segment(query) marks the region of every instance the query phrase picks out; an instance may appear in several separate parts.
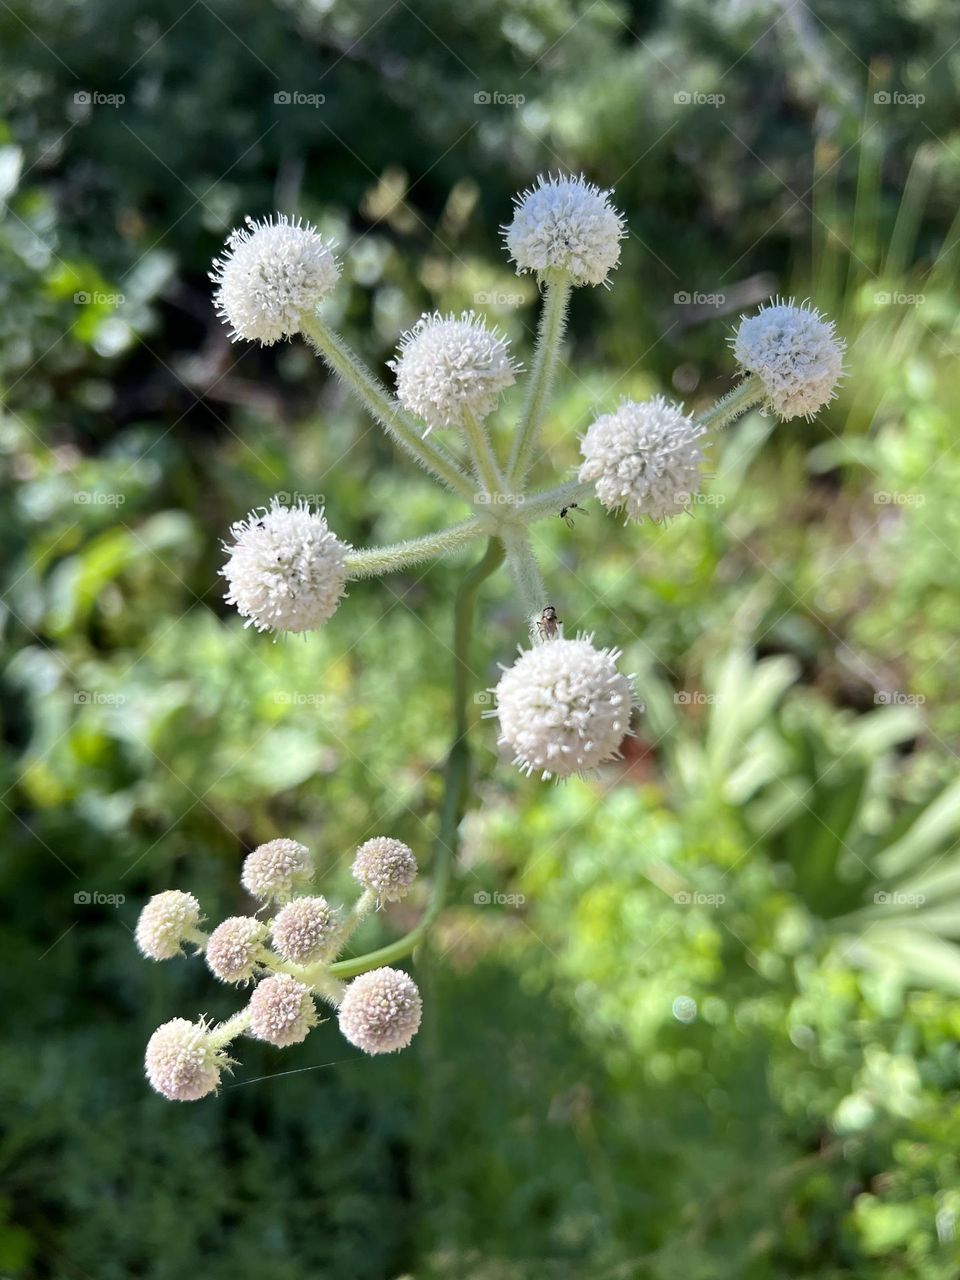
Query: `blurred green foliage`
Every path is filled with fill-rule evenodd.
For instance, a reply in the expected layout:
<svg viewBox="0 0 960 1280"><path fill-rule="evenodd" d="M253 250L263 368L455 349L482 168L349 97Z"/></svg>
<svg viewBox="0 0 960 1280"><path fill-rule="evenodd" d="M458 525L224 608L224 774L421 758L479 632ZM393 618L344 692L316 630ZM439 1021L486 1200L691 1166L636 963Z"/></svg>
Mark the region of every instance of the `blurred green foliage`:
<svg viewBox="0 0 960 1280"><path fill-rule="evenodd" d="M439 1280L953 1279L960 1271L957 785L960 698L953 672L960 615L957 431L957 16L947 0L600 4L498 0L477 6L300 0L13 2L0 7L0 385L0 635L0 806L5 944L0 1275L30 1280L349 1277ZM198 962L150 966L136 957L130 930L148 893L190 887L213 918L246 908L236 878L245 850L278 833L304 839L322 859L324 893L346 894L348 857L360 839L388 829L429 859L446 734L449 601L466 558L353 589L329 627L308 642L277 644L243 629L221 604L218 542L232 521L277 491L325 499L332 526L357 545L426 533L460 513L391 450L297 343L266 352L230 347L212 313L205 271L226 230L248 213L297 208L340 239L346 271L337 320L377 366L422 308L478 306L525 348L535 321L535 288L513 276L495 238L514 191L561 164L615 187L632 232L612 292L579 296L548 442L553 475L575 464L578 434L597 408L664 389L705 402L732 371L724 343L732 318L775 289L813 297L849 340L849 378L837 402L811 427L750 417L717 443L694 519L625 531L590 504L571 529L558 519L533 530L565 624L623 646L647 705L622 767L558 789L498 769L481 694L520 637L506 578L486 589L475 651L477 794L450 907L417 970L428 1012L414 1049L392 1061L363 1060L327 1024L284 1055L249 1041L221 1098L177 1108L150 1094L141 1078L142 1045L160 1020L235 1007ZM384 940L415 919L422 897L369 921L358 946ZM478 93L524 96L519 107L475 100ZM922 110L882 96L923 94Z"/></svg>

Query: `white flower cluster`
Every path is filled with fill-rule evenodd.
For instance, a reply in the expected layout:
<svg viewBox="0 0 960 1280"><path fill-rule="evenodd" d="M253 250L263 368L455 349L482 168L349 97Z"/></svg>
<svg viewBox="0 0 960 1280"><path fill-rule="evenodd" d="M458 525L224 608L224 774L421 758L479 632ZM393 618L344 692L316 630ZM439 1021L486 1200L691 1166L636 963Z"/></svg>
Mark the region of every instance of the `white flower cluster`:
<svg viewBox="0 0 960 1280"><path fill-rule="evenodd" d="M256 915L228 917L207 936L200 929L200 905L192 895L174 890L156 895L143 907L135 935L142 953L158 961L175 956L189 939L203 952L212 975L227 984L255 984L245 1009L220 1026L177 1018L161 1025L149 1040L145 1057L145 1073L154 1090L174 1101L194 1101L217 1091L222 1072L234 1065L224 1049L241 1032L280 1048L300 1043L318 1023L317 996L336 1006L341 1030L350 1043L370 1054L394 1052L410 1043L419 1025L422 1007L417 986L407 974L386 966L363 973L343 988L330 967L355 926L372 905L404 898L417 873L414 851L400 841L387 836L370 839L357 849L352 874L364 891L348 920L322 896L297 893L308 885L314 869L309 849L295 840L283 838L267 842L247 855L240 875L243 886L266 907L274 903L277 912L267 920Z"/></svg>
<svg viewBox="0 0 960 1280"><path fill-rule="evenodd" d="M464 312L459 316L436 313L424 316L401 338L396 359L389 366L395 374L399 401L414 415L423 421L427 430L462 425L465 411L481 421L492 412L502 391L514 383L517 369L509 354L509 341L495 329L488 328L482 319L472 312Z"/></svg>
<svg viewBox="0 0 960 1280"><path fill-rule="evenodd" d="M763 383L771 407L784 421L802 416L808 419L832 399L843 371L844 342L836 336L834 322L825 320L818 311L805 305L796 306L792 299L788 302L777 300L751 317L744 317L732 341L735 357L745 372L757 375Z"/></svg>
<svg viewBox="0 0 960 1280"><path fill-rule="evenodd" d="M610 204L609 193L588 182L582 175L569 177L539 177L535 186L518 196L512 221L504 230L505 242L519 273L536 273L542 280L566 276L575 286L604 284L609 273L619 262L621 241L627 233L623 216Z"/></svg>
<svg viewBox="0 0 960 1280"><path fill-rule="evenodd" d="M254 340L266 346L300 331L302 320L328 294L339 278L339 269L331 248L310 224L281 214L259 221L248 218L245 227L231 231L222 256L214 261L215 303L220 316L232 327L232 338Z"/></svg>
<svg viewBox="0 0 960 1280"><path fill-rule="evenodd" d="M237 611L260 631L272 630L299 633L315 630L331 618L344 594L347 577L346 558L349 548L329 529L322 510L314 511L303 501L294 506L284 506L274 497L269 508L255 511L231 528L232 544L224 544L229 557L220 572L228 584L227 601L237 606Z"/></svg>

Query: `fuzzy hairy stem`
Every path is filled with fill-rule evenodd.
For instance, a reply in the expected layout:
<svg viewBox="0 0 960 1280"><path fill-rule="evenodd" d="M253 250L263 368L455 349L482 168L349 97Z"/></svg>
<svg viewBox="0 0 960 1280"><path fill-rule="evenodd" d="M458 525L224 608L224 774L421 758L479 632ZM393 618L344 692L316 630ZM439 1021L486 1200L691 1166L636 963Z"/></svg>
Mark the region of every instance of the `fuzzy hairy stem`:
<svg viewBox="0 0 960 1280"><path fill-rule="evenodd" d="M502 537L506 551L507 563L515 582L531 638L535 642L539 641L538 619L544 607L548 602L538 563L528 534L525 529L510 529L503 532Z"/></svg>
<svg viewBox="0 0 960 1280"><path fill-rule="evenodd" d="M593 482L582 482L575 480L522 498L515 504L510 519L524 525L549 517L558 517L562 509L595 495Z"/></svg>
<svg viewBox="0 0 960 1280"><path fill-rule="evenodd" d="M565 328L572 285L568 277L547 282L538 328L538 338L527 391L527 395L517 433L514 439L507 474L507 482L513 489L521 489L529 468L555 375Z"/></svg>
<svg viewBox="0 0 960 1280"><path fill-rule="evenodd" d="M409 416L336 331L329 327L318 313L302 320L301 332L328 365L353 391L368 411L411 456L445 485L468 502L473 502L474 488L470 479L442 448L422 436L418 424Z"/></svg>
<svg viewBox="0 0 960 1280"><path fill-rule="evenodd" d="M217 1049L223 1048L239 1035L246 1030L249 1024L249 1011L244 1008L227 1020L212 1028L209 1033L212 1046Z"/></svg>
<svg viewBox="0 0 960 1280"><path fill-rule="evenodd" d="M451 553L472 540L482 537L488 531L485 522L477 517L429 535L392 544L357 550L347 555L347 571L350 579L378 576Z"/></svg>
<svg viewBox="0 0 960 1280"><path fill-rule="evenodd" d="M470 755L468 742L470 675L469 655L477 594L481 585L503 563L504 553L502 542L491 537L484 556L462 579L455 601L453 646L454 656L453 683L454 717L454 736L446 759L444 793L433 868L433 884L430 902L416 927L397 941L364 955L337 962L329 967L330 974L338 978L347 979L406 957L423 941L444 904L458 841L459 826L465 811L469 790Z"/></svg>
<svg viewBox="0 0 960 1280"><path fill-rule="evenodd" d="M715 402L713 406L697 415L695 420L699 425L711 429L722 428L746 411L762 403L768 396L759 375L747 375L743 382Z"/></svg>
<svg viewBox="0 0 960 1280"><path fill-rule="evenodd" d="M492 447L487 429L468 408L464 407L462 412L464 429L468 442L477 477L487 496L492 500L505 489L505 483Z"/></svg>

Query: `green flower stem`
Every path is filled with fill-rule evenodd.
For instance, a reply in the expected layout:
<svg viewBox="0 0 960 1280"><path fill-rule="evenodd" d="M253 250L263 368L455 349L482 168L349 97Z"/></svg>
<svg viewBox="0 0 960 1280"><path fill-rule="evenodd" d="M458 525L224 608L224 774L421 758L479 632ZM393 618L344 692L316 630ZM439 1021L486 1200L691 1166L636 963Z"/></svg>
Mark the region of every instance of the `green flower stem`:
<svg viewBox="0 0 960 1280"><path fill-rule="evenodd" d="M506 486L493 450L487 429L467 407L463 408L463 422L478 480L482 485L486 495L491 501L495 501L497 495L504 491Z"/></svg>
<svg viewBox="0 0 960 1280"><path fill-rule="evenodd" d="M183 941L188 941L194 944L197 948L197 954L205 953L209 939L209 935L204 931L197 928L189 928L183 932Z"/></svg>
<svg viewBox="0 0 960 1280"><path fill-rule="evenodd" d="M476 597L481 584L503 563L504 551L500 540L491 537L484 556L464 577L458 590L455 604L453 645L454 655L453 688L455 729L452 743L446 761L444 793L434 862L432 894L427 909L415 928L398 940L379 949L361 956L337 962L329 967L330 974L338 978L347 979L407 957L423 941L443 906L448 888L460 825L468 800L470 757L467 733L469 726L468 708L471 679L469 652L474 620Z"/></svg>
<svg viewBox="0 0 960 1280"><path fill-rule="evenodd" d="M341 946L349 939L366 917L377 907L377 895L373 890L365 889L353 906L347 916L339 933L339 937Z"/></svg>
<svg viewBox="0 0 960 1280"><path fill-rule="evenodd" d="M487 531L487 524L477 517L433 534L392 544L354 551L347 556L348 578L355 579L376 576L396 571L405 567L453 552L470 541L483 536Z"/></svg>
<svg viewBox="0 0 960 1280"><path fill-rule="evenodd" d="M758 375L753 374L746 377L744 381L720 399L710 408L697 415L695 421L701 426L711 429L718 429L727 425L747 410L761 404L768 396L761 380Z"/></svg>
<svg viewBox="0 0 960 1280"><path fill-rule="evenodd" d="M407 414L377 378L371 373L338 333L328 326L318 313L302 319L301 331L330 367L354 392L370 413L411 456L453 491L472 504L474 496L474 488L469 478L445 451L428 439L423 438L418 424Z"/></svg>
<svg viewBox="0 0 960 1280"><path fill-rule="evenodd" d="M246 1030L249 1024L249 1012L245 1007L228 1020L212 1028L209 1033L210 1042L213 1048L222 1049L240 1034Z"/></svg>
<svg viewBox="0 0 960 1280"><path fill-rule="evenodd" d="M567 312L572 286L569 278L564 277L546 283L544 300L538 327L538 338L524 406L519 427L513 443L506 481L515 489L521 488L532 461L532 456L555 375L565 328Z"/></svg>
<svg viewBox="0 0 960 1280"><path fill-rule="evenodd" d="M507 562L515 583L525 615L531 638L535 643L540 639L537 623L542 610L547 603L546 592L530 539L525 529L508 529L503 532L502 537L506 550Z"/></svg>

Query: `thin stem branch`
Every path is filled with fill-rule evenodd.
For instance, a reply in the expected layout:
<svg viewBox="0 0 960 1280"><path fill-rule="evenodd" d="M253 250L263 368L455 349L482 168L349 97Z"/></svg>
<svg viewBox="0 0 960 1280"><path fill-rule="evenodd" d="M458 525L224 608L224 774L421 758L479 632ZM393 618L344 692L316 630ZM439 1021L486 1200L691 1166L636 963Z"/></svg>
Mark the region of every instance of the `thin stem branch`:
<svg viewBox="0 0 960 1280"><path fill-rule="evenodd" d="M760 404L768 397L760 377L754 374L746 377L746 379L731 391L716 401L714 405L696 416L696 421L699 425L709 429L718 429L727 425L747 410Z"/></svg>
<svg viewBox="0 0 960 1280"><path fill-rule="evenodd" d="M417 423L402 408L377 378L372 374L339 334L329 327L318 313L302 320L301 332L329 366L352 390L370 413L409 454L453 491L472 504L474 496L474 488L469 478L442 448L423 436Z"/></svg>
<svg viewBox="0 0 960 1280"><path fill-rule="evenodd" d="M505 483L492 447L487 429L468 408L464 407L462 411L463 423L475 468L477 477L492 502L505 488Z"/></svg>
<svg viewBox="0 0 960 1280"><path fill-rule="evenodd" d="M458 590L455 604L453 645L454 657L453 684L454 714L454 734L446 762L444 794L433 869L433 883L431 899L423 916L415 928L398 940L367 954L330 965L330 973L337 978L346 979L401 959L410 954L424 939L444 904L458 841L459 826L465 811L468 794L470 758L468 739L469 718L468 709L471 674L469 663L469 651L474 622L476 597L481 585L504 561L503 543L491 537L484 556L464 577Z"/></svg>
<svg viewBox="0 0 960 1280"><path fill-rule="evenodd" d="M528 385L527 394L518 430L513 443L506 481L515 489L521 488L532 461L532 456L554 379L566 323L567 311L572 288L570 279L565 278L547 283L538 328L538 339Z"/></svg>
<svg viewBox="0 0 960 1280"><path fill-rule="evenodd" d="M547 517L558 517L562 509L595 495L593 482L582 482L575 480L522 498L515 504L511 513L511 520L526 525Z"/></svg>
<svg viewBox="0 0 960 1280"><path fill-rule="evenodd" d="M510 529L504 531L502 536L506 552L508 566L514 579L524 612L531 638L535 642L539 640L538 620L546 603L546 592L530 539L525 529Z"/></svg>
<svg viewBox="0 0 960 1280"><path fill-rule="evenodd" d="M472 540L484 536L486 525L481 519L475 518L432 534L391 544L353 551L347 557L348 578L353 579L377 576L453 552Z"/></svg>

